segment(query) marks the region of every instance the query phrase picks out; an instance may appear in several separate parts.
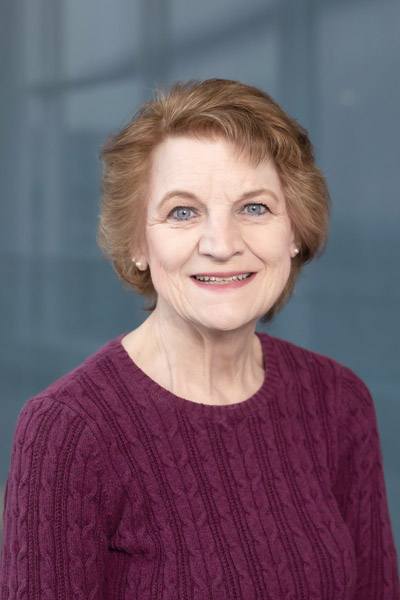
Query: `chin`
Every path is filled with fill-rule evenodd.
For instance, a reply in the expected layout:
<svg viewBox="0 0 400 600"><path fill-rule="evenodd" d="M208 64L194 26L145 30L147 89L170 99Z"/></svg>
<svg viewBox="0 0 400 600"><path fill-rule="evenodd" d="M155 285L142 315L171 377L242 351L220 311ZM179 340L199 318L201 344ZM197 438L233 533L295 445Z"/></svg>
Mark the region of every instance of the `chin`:
<svg viewBox="0 0 400 600"><path fill-rule="evenodd" d="M249 315L245 316L237 313L232 313L228 311L216 311L211 317L206 315L202 319L200 315L197 316L196 322L203 327L210 330L223 332L234 331L239 329L251 323L256 323L260 317L256 315L250 316Z"/></svg>

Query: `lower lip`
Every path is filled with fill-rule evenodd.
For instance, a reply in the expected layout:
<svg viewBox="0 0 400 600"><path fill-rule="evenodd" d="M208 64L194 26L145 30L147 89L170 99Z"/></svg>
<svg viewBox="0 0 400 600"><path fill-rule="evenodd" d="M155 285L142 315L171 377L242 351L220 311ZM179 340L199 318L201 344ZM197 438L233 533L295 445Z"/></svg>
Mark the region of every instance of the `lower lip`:
<svg viewBox="0 0 400 600"><path fill-rule="evenodd" d="M233 281L230 283L221 284L215 283L205 283L198 280L191 276L192 281L197 285L203 289L206 289L215 292L221 292L225 290L235 289L243 287L252 281L255 277L257 273L253 273L250 277L242 280Z"/></svg>

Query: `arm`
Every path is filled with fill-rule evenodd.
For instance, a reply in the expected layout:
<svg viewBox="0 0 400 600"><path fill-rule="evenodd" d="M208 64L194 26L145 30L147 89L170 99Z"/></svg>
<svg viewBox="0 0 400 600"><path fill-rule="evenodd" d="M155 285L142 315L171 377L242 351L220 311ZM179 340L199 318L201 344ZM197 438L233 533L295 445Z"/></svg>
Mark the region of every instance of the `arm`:
<svg viewBox="0 0 400 600"><path fill-rule="evenodd" d="M11 465L7 482L4 517L4 532L0 571L0 594L2 599L46 600L55 598L88 599L95 600L103 597L106 555L108 546L106 524L107 506L102 462L95 441L83 420L68 407L50 398L41 396L29 401L23 409L17 423L12 450Z"/></svg>
<svg viewBox="0 0 400 600"><path fill-rule="evenodd" d="M357 575L354 600L400 600L400 590L397 557L390 523L383 470L381 449L374 406L370 393L364 383L350 371L345 369L342 383L342 406L339 424L339 469L334 491L342 515L347 525L354 542L357 564Z"/></svg>

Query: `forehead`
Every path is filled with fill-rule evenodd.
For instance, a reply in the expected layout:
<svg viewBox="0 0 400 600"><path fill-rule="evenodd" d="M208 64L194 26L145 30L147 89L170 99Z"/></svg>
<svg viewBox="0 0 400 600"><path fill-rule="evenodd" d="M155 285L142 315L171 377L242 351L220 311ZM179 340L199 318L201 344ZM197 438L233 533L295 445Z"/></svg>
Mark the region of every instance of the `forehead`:
<svg viewBox="0 0 400 600"><path fill-rule="evenodd" d="M263 185L272 188L274 192L283 195L280 179L272 158L261 161L257 164L251 161L244 153L240 153L232 143L222 138L212 139L199 139L187 137L168 138L157 147L153 155L150 182L150 187L153 192L168 191L170 187L178 184L194 188L198 186L222 186L227 189L234 189L239 185L243 188L240 192L250 191L255 186Z"/></svg>

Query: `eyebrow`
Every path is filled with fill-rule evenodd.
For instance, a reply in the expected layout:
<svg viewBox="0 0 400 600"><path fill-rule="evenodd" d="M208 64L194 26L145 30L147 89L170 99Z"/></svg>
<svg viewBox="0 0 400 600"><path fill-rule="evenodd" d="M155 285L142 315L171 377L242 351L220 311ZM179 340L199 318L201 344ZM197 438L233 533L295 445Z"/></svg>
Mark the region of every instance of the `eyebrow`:
<svg viewBox="0 0 400 600"><path fill-rule="evenodd" d="M164 204L165 202L172 198L176 197L185 199L190 200L199 201L199 199L196 195L191 192L183 190L173 190L166 193L160 202L159 207L160 209ZM268 189L264 188L253 190L245 193L237 199L238 202L250 199L264 195L268 195L272 196L275 201L278 202L278 199L275 193Z"/></svg>

